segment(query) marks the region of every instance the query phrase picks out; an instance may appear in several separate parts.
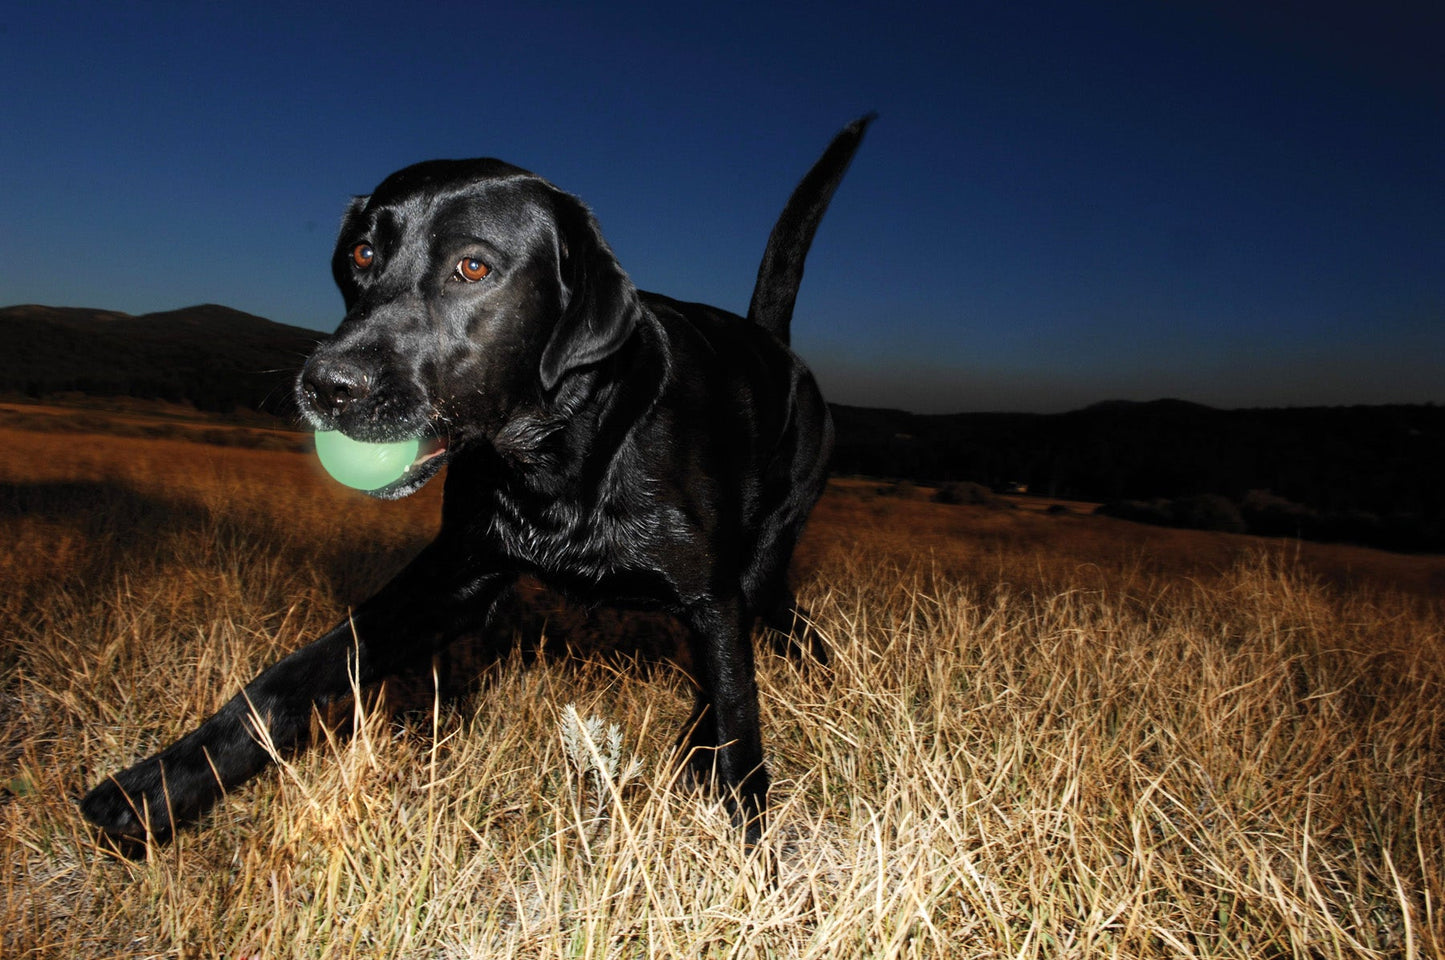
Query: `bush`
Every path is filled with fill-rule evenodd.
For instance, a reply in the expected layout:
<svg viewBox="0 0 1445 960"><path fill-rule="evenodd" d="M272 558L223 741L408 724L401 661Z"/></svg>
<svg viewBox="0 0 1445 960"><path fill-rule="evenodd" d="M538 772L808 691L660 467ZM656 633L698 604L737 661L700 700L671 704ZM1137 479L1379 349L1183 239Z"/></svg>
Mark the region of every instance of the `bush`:
<svg viewBox="0 0 1445 960"><path fill-rule="evenodd" d="M1128 500L1111 501L1102 505L1095 509L1096 514L1130 521L1170 527L1175 522L1171 501L1160 499L1150 501Z"/></svg>
<svg viewBox="0 0 1445 960"><path fill-rule="evenodd" d="M881 496L894 497L901 499L914 500L919 499L921 495L916 485L908 480L898 480L877 489L876 493Z"/></svg>
<svg viewBox="0 0 1445 960"><path fill-rule="evenodd" d="M1239 509L1230 499L1217 494L1200 494L1177 499L1173 502L1172 509L1175 525L1185 528L1235 533L1244 533L1247 528Z"/></svg>
<svg viewBox="0 0 1445 960"><path fill-rule="evenodd" d="M944 504L964 504L996 507L1006 505L1011 505L997 497L988 487L978 483L967 481L950 481L941 485L932 496L932 502Z"/></svg>
<svg viewBox="0 0 1445 960"><path fill-rule="evenodd" d="M1321 517L1313 509L1274 494L1267 490L1255 490L1247 491L1240 505L1241 513L1251 532L1268 536L1290 536L1303 538L1317 535Z"/></svg>

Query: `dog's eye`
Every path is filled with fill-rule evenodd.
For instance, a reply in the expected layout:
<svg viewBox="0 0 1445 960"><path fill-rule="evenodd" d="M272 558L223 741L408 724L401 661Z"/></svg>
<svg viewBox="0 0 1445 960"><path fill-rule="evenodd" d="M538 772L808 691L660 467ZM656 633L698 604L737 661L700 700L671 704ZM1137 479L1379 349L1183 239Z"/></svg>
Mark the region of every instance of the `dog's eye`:
<svg viewBox="0 0 1445 960"><path fill-rule="evenodd" d="M490 272L490 267L481 260L468 257L460 260L457 266L455 275L458 279L468 282L476 282L487 276Z"/></svg>
<svg viewBox="0 0 1445 960"><path fill-rule="evenodd" d="M364 270L369 268L375 260L375 253L373 247L367 243L359 243L353 249L351 253L351 257L355 265L359 268Z"/></svg>

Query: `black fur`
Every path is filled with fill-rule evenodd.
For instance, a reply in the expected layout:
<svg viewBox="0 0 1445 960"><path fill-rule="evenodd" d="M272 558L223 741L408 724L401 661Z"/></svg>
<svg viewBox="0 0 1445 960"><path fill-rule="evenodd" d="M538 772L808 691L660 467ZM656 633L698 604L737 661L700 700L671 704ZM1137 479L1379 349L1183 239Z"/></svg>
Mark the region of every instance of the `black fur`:
<svg viewBox="0 0 1445 960"><path fill-rule="evenodd" d="M331 265L348 311L337 332L317 347L297 381L298 400L309 424L375 442L424 435L423 453L405 476L374 494L388 499L410 494L448 463L441 532L398 576L336 628L266 670L201 726L175 744L100 783L81 801L84 814L118 842L166 837L270 762L253 729L253 715L264 719L269 741L284 752L305 743L314 710L348 694L353 671L365 685L427 657L465 628L479 623L519 573L533 574L588 603L640 605L671 611L688 627L699 695L682 739L684 754L701 774L715 773L754 842L762 826L769 782L763 759L750 634L758 618L787 632L794 626L795 603L784 578L797 538L824 485L833 436L829 414L809 371L787 346L790 320L806 250L871 116L845 127L791 197L768 243L748 318L634 289L583 203L535 175L495 160L433 161L407 167L349 205Z"/></svg>

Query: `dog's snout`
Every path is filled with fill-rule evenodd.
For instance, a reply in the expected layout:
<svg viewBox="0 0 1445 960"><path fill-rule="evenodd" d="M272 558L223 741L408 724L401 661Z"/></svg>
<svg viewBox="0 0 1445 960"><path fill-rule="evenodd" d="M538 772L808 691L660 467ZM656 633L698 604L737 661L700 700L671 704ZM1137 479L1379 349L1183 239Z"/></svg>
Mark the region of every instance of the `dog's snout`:
<svg viewBox="0 0 1445 960"><path fill-rule="evenodd" d="M358 364L344 360L318 360L314 358L306 366L303 376L303 388L307 399L317 411L336 417L345 412L351 405L367 398L371 390L371 376Z"/></svg>

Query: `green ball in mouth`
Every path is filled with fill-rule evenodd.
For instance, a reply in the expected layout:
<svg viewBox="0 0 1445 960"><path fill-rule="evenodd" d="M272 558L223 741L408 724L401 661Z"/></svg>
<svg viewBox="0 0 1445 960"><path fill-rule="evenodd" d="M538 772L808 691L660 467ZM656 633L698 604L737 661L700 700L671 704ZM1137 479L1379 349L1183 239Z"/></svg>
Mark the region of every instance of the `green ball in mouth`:
<svg viewBox="0 0 1445 960"><path fill-rule="evenodd" d="M416 459L420 448L420 440L416 438L393 442L374 443L355 440L337 431L317 431L315 435L316 451L322 465L335 480L351 488L367 491L377 490L401 478Z"/></svg>

